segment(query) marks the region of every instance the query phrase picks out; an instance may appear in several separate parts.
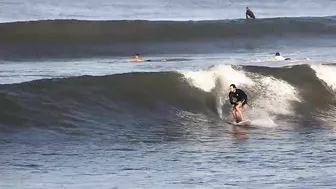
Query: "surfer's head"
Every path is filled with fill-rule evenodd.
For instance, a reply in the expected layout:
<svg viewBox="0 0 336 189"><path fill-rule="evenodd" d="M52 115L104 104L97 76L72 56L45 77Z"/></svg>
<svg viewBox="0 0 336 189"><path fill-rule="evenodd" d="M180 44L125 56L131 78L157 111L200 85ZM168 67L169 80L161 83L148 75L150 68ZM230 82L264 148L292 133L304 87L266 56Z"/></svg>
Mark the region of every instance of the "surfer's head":
<svg viewBox="0 0 336 189"><path fill-rule="evenodd" d="M280 53L278 52L274 55L276 56L280 56Z"/></svg>
<svg viewBox="0 0 336 189"><path fill-rule="evenodd" d="M139 54L136 54L134 55L137 60L139 58Z"/></svg>
<svg viewBox="0 0 336 189"><path fill-rule="evenodd" d="M231 84L230 86L230 90L231 92L235 92L236 91L236 87L235 84Z"/></svg>
<svg viewBox="0 0 336 189"><path fill-rule="evenodd" d="M248 6L247 8L246 6L246 10L249 10Z"/></svg>

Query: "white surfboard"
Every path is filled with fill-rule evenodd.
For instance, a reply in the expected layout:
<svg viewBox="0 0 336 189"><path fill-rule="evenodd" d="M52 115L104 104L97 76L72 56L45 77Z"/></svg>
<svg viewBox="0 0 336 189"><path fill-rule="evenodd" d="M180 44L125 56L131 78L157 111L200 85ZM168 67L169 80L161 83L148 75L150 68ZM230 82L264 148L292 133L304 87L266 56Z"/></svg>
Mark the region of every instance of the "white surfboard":
<svg viewBox="0 0 336 189"><path fill-rule="evenodd" d="M234 122L231 124L238 126L247 126L251 125L251 121L249 120L243 120L245 121L241 121L237 123L238 122Z"/></svg>

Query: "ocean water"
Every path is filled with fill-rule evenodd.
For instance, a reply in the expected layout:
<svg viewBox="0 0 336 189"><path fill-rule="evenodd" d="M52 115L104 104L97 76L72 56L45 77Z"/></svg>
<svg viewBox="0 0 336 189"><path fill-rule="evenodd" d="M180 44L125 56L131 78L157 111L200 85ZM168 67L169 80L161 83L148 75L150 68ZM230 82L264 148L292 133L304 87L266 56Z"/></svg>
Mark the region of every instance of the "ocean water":
<svg viewBox="0 0 336 189"><path fill-rule="evenodd" d="M0 8L0 19L4 21L55 19L69 19L92 20L131 20L135 19L152 20L206 20L229 19L234 19L245 18L245 9L248 5L255 13L257 18L284 17L296 17L311 16L315 17L328 16L335 16L334 9L336 3L332 0L299 0L294 2L286 0L281 2L272 0L268 1L252 0L248 1L244 0L238 0L234 1L230 0L198 0L194 1L162 0L155 0L123 1L119 0L111 1L99 1L89 0L83 1L75 0L71 1L63 0L50 0L46 1L38 0L31 0L27 1L19 0L2 0Z"/></svg>
<svg viewBox="0 0 336 189"><path fill-rule="evenodd" d="M188 1L165 0L137 1L63 1L15 0L0 2L0 188L8 189L71 188L75 189L90 188L109 189L114 188L334 188L336 181L335 160L336 128L336 64L336 18L334 13L335 1L330 0L268 1L253 0L225 1L206 0ZM233 127L228 99L229 87L232 82L248 94L248 109L243 112L252 124L248 127ZM257 20L244 20L246 5L256 14ZM149 62L133 63L128 61L136 52ZM277 51L289 61L276 61L273 56Z"/></svg>

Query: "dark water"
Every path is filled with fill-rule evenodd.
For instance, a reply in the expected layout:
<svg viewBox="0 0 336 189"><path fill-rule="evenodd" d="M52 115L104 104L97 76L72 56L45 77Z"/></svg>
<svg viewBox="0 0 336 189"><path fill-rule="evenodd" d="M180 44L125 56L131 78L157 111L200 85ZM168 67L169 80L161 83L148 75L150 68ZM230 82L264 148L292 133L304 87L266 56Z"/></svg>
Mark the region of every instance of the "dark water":
<svg viewBox="0 0 336 189"><path fill-rule="evenodd" d="M58 188L64 186L71 188L169 188L242 188L256 188L260 187L275 188L332 188L335 183L334 159L335 153L335 131L328 129L301 128L294 131L268 130L248 130L236 128L230 128L202 122L202 127L197 127L198 124L190 124L180 127L180 135L165 133L164 137L149 135L141 140L130 140L121 144L115 144L113 140L75 136L67 138L60 137L55 133L47 139L35 139L40 143L20 143L8 140L2 147L7 153L2 156L2 186L6 188ZM137 131L128 137L138 134ZM53 141L56 137L58 142Z"/></svg>
<svg viewBox="0 0 336 189"><path fill-rule="evenodd" d="M97 188L101 189L122 188L334 188L336 177L335 165L336 123L335 35L336 31L334 8L335 1L326 0L288 1L186 1L182 2L159 0L130 2L126 1L62 1L16 0L0 2L0 112L0 188L12 189ZM231 124L232 120L227 96L232 82L248 94L248 109L244 111L246 117L252 121L250 127L236 127ZM245 6L251 7L258 19L254 20L244 20ZM141 63L127 62L136 52L151 62ZM278 51L291 61L276 61L272 56Z"/></svg>
<svg viewBox="0 0 336 189"><path fill-rule="evenodd" d="M159 54L190 54L209 53L231 51L236 49L259 48L268 45L275 47L279 42L284 41L289 45L294 45L306 40L308 44L302 44L303 47L311 46L324 39L323 44L329 46L335 45L336 21L335 17L317 17L313 18L302 17L298 18L279 18L252 20L224 20L202 21L151 21L139 20L127 21L123 20L115 21L91 21L69 20L57 20L5 23L0 24L0 36L2 40L0 47L0 58L5 59L48 58L68 58L110 56L122 56L129 55L135 52L148 55Z"/></svg>
<svg viewBox="0 0 336 189"><path fill-rule="evenodd" d="M334 159L335 153L335 122L334 115L336 103L333 83L324 74L320 75L321 71L335 69L334 65L305 65L275 68L252 66L237 67L228 65L213 67L199 72L166 72L132 73L104 76L83 76L72 78L41 80L1 86L1 111L0 115L1 127L1 149L3 153L1 158L2 186L6 188L57 188L65 186L72 188L134 188L192 188L196 187L207 188L265 187L314 188L318 187L332 188L335 183ZM230 123L230 106L224 102L227 75L233 76L241 82L240 86L248 93L250 110L246 112L253 124L251 128L234 127ZM209 73L217 75L213 80L208 80L207 86L200 83ZM209 91L207 87L212 85L216 86Z"/></svg>
<svg viewBox="0 0 336 189"><path fill-rule="evenodd" d="M34 0L25 1L21 0L5 0L1 2L0 11L0 17L1 21L34 20L57 19L103 20L121 20L125 19L130 20L136 19L155 20L208 20L245 18L245 6L251 7L257 18L288 17L323 16L330 16L335 15L335 1L331 0L311 0L285 1L281 2L274 0L265 1L253 0L248 1L242 0L235 1L229 0L198 0L194 1L188 0L182 2L178 0L140 0L135 2L127 0L125 1L118 0L112 1L100 1L88 0L84 1L74 0L70 2L66 0L50 0L48 1Z"/></svg>

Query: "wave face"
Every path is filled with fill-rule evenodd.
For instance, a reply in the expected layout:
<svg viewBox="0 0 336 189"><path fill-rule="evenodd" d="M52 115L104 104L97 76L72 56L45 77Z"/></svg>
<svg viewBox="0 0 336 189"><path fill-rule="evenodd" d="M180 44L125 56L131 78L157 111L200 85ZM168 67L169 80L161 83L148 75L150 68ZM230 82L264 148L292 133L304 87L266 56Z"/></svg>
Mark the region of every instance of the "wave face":
<svg viewBox="0 0 336 189"><path fill-rule="evenodd" d="M186 43L204 43L221 42L220 49L224 48L223 41L233 41L237 44L239 39L245 40L249 39L254 40L261 40L266 37L274 38L274 39L290 37L308 37L335 36L336 32L336 17L324 17L306 18L303 17L299 18L276 18L252 20L223 20L201 21L151 21L139 20L93 21L71 20L50 20L4 23L0 23L0 55L5 57L10 55L15 56L33 56L37 57L50 56L58 57L67 54L72 56L97 55L129 55L136 51L145 52L175 52L176 46L181 46L176 52L183 50L190 49L185 47ZM141 49L149 48L146 51ZM161 48L159 44L164 45Z"/></svg>
<svg viewBox="0 0 336 189"><path fill-rule="evenodd" d="M335 35L336 32L335 17L320 17L318 18L277 18L254 20L224 20L202 21L148 21L140 20L128 21L124 20L114 21L92 21L70 20L52 20L6 23L0 24L2 43L17 44L37 43L46 44L95 44L124 43L178 41L184 41L225 38L256 37L294 35L302 36L303 35Z"/></svg>
<svg viewBox="0 0 336 189"><path fill-rule="evenodd" d="M87 76L60 79L40 80L18 84L0 85L0 103L1 107L0 114L0 127L2 131L14 130L34 127L47 128L89 128L94 127L110 128L155 127L159 125L176 125L193 122L203 116L207 119L217 120L230 118L230 106L226 98L229 90L228 86L233 83L247 92L249 99L249 111L246 112L248 117L256 121L261 118L270 119L265 125L274 124L279 121L310 121L315 123L324 119L332 119L330 112L335 110L336 106L335 91L335 80L328 77L328 70L336 68L332 65L301 65L290 67L275 68L251 66L236 67L229 65L217 65L205 70L193 71L146 73L131 73L99 77Z"/></svg>

